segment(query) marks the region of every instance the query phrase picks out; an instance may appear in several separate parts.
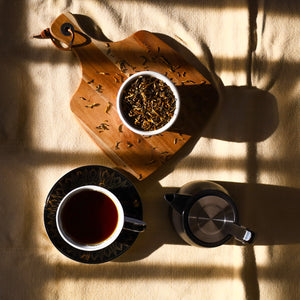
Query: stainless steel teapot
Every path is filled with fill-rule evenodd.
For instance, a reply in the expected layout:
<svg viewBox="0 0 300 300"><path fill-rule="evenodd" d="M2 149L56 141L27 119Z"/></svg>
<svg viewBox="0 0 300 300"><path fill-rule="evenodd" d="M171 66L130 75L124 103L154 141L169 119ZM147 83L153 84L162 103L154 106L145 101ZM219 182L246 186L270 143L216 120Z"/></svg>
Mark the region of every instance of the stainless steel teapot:
<svg viewBox="0 0 300 300"><path fill-rule="evenodd" d="M228 192L220 185L216 183L208 181L193 181L182 186L176 194L166 194L164 197L171 207L171 218L175 229L182 239L191 245L210 247L215 247L223 244L233 236L237 240L244 244L253 242L254 237L254 233L243 226L239 225L238 212L236 207Z"/></svg>

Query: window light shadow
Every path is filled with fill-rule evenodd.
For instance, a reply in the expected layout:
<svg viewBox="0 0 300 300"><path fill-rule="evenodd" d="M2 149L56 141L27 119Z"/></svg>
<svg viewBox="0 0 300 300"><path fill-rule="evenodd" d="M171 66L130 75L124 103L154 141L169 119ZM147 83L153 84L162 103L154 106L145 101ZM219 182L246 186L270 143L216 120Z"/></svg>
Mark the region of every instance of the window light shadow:
<svg viewBox="0 0 300 300"><path fill-rule="evenodd" d="M20 157L9 157L12 169L1 169L4 174L1 184L1 190L6 192L1 197L1 204L5 203L5 211L11 212L2 221L6 221L4 228L13 228L17 232L14 222L20 214L25 218L22 224L27 224L19 233L21 239L17 241L6 231L2 238L5 239L5 253L11 253L10 260L3 259L1 266L5 279L1 287L1 294L10 298L17 286L18 294L24 296L33 295L39 298L47 297L43 293L43 289L51 280L64 279L93 278L107 280L136 280L136 278L149 279L209 279L214 278L223 280L233 276L232 268L215 266L181 265L177 266L140 264L139 266L126 264L121 269L118 262L94 267L79 265L72 266L68 264L51 265L48 260L35 251L35 237L23 232L35 223L32 208L32 195L24 195L24 186L32 186L36 187L37 183L32 180L32 167L39 166L61 164L65 162L66 156L68 161L80 164L85 162L86 153L82 153L77 156L70 153L65 154L44 152L37 153L30 150L31 137L26 130L30 124L30 106L27 100L30 96L28 90L33 93L34 88L32 84L18 99L22 98L22 102L12 104L8 98L3 100L4 113L8 117L12 110L7 110L8 105L19 107L18 112L13 113L12 128L1 122L1 142L6 141L15 143L22 150L29 148L30 158L26 164L19 161ZM299 210L299 190L273 186L240 184L221 182L228 189L236 201L242 222L257 231L257 245L275 245L299 243L299 219L296 214ZM166 215L168 214L168 206L162 199L164 193L174 191L178 187L162 188L156 180L159 176L140 183L136 183L143 196L146 215L145 217L151 226L148 234L143 236L132 250L122 261L130 261L145 257L164 243L175 244L183 244L174 231ZM292 281L298 273L299 267L296 262L291 272L285 272L282 277L282 271L289 264L292 251L286 250L281 253L284 259L279 262L256 268L261 279L274 280L279 283ZM26 10L19 0L17 13L24 18L12 18L7 22L7 17L1 19L1 27L6 36L13 34L14 39L6 39L12 41L17 41L23 37ZM18 49L15 54L18 59L13 63L14 68L9 72L3 85L8 85L7 90L15 90L14 74L19 72L18 60L27 59L41 63L44 58L40 56L44 48L27 47L23 55ZM271 11L281 13L289 13L289 2L276 1L269 5ZM16 16L14 7L9 1L2 5L2 14L12 15ZM45 61L57 64L56 50L47 50ZM193 5L199 5L199 1L193 0L172 0L172 4ZM211 1L205 5L214 9L220 9L219 1ZM27 270L26 275L20 273L16 267L18 263ZM241 1L231 1L230 8L240 7ZM276 115L270 128L268 135L276 126ZM21 69L23 78L29 78L28 71ZM68 54L64 54L58 63L66 62ZM273 114L276 110L271 96L268 102L273 103ZM22 129L16 125L18 121L25 125ZM156 213L160 222L156 222L152 218ZM10 251L16 244L20 243L16 251ZM270 160L269 167L273 169L274 161ZM22 257L16 254L19 250L23 253ZM30 78L22 84L31 83ZM12 58L3 54L3 59ZM23 88L18 85L18 89L23 92ZM12 32L11 28L20 29ZM95 30L94 35L100 34ZM19 199L23 199L22 206ZM293 13L299 14L299 10ZM14 209L18 209L19 215ZM239 161L236 166L240 167ZM243 279L248 280L244 275ZM13 285L8 284L13 281Z"/></svg>

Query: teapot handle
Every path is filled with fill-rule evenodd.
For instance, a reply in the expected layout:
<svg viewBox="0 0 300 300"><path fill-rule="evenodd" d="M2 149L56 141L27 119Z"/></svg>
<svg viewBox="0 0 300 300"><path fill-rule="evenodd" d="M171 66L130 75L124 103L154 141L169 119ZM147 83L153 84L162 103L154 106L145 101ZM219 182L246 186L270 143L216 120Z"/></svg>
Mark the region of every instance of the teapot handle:
<svg viewBox="0 0 300 300"><path fill-rule="evenodd" d="M226 229L227 229L229 234L230 234L237 240L243 243L244 244L248 244L253 242L255 234L251 231L243 226L231 222L227 222L226 225Z"/></svg>

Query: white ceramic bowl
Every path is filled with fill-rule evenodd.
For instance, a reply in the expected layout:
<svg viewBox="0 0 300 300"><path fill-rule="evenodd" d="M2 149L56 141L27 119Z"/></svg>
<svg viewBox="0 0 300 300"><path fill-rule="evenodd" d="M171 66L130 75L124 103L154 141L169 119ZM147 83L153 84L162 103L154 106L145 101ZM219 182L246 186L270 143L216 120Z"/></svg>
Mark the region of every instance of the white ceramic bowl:
<svg viewBox="0 0 300 300"><path fill-rule="evenodd" d="M180 105L180 99L179 94L176 87L169 78L157 72L151 71L142 71L135 74L131 76L126 80L124 82L121 86L118 92L117 99L117 110L120 118L125 126L136 134L149 136L159 134L169 129L173 125L177 118L179 113ZM127 86L131 84L138 76L151 76L156 78L162 81L168 85L173 93L175 98L175 104L176 106L172 117L169 122L160 128L156 130L150 131L140 130L134 127L127 121L122 108L122 97L123 93Z"/></svg>

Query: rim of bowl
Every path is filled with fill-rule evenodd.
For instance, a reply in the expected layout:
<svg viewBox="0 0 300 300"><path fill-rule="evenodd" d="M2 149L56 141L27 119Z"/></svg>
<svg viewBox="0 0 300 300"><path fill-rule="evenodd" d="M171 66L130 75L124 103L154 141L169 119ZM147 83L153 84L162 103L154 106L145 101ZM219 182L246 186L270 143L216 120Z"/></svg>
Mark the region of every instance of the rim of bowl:
<svg viewBox="0 0 300 300"><path fill-rule="evenodd" d="M154 71L142 71L136 73L132 75L124 81L119 89L117 96L117 108L118 114L123 124L129 129L135 133L146 136L155 135L159 134L169 129L175 122L178 116L180 108L180 97L177 89L175 85L169 78L162 74ZM151 76L161 80L168 85L173 93L175 98L176 106L172 117L169 122L160 128L155 130L149 131L140 130L132 126L126 119L124 115L121 107L122 95L124 90L133 80L140 76Z"/></svg>

